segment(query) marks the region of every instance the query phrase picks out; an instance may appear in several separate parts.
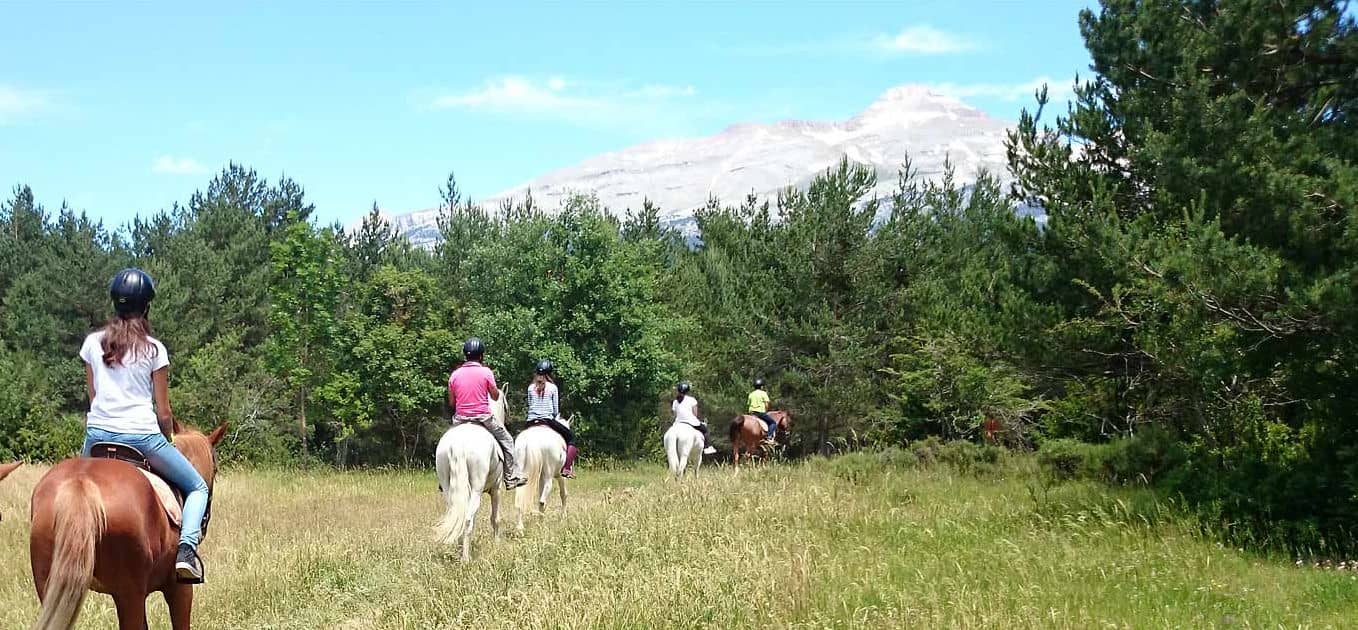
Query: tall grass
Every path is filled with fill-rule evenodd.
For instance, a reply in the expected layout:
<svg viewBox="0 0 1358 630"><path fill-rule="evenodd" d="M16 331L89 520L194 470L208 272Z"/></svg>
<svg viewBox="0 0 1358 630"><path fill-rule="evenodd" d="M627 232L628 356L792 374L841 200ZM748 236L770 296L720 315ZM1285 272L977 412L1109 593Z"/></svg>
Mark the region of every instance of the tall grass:
<svg viewBox="0 0 1358 630"><path fill-rule="evenodd" d="M531 519L526 535L492 541L482 510L470 565L456 562L456 550L429 542L441 504L432 472L309 473L227 470L221 475L211 532L203 547L210 582L197 590L196 620L201 628L409 628L872 627L1079 628L1104 627L1345 627L1358 617L1358 577L1246 554L1200 537L1147 496L1081 483L1038 487L1031 465L1020 459L963 474L944 464L922 465L900 454L884 457L866 455L742 470L704 466L702 477L682 484L667 482L658 464L582 472L572 489L572 514L567 522ZM0 485L0 628L25 628L37 613L27 562L27 495L42 471L28 466ZM110 599L96 595L87 602L81 628L114 627ZM162 602L154 601L152 627L167 628Z"/></svg>

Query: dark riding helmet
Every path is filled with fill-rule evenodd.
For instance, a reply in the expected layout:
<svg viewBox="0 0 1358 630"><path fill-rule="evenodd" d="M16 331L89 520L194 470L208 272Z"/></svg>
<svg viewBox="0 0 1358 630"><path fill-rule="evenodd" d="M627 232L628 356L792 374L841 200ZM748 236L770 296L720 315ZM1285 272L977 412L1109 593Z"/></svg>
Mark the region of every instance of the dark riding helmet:
<svg viewBox="0 0 1358 630"><path fill-rule="evenodd" d="M554 370L554 364L549 359L542 359L536 364L535 373L542 375L551 375Z"/></svg>
<svg viewBox="0 0 1358 630"><path fill-rule="evenodd" d="M153 280L148 274L138 268L127 268L117 272L113 277L110 283L109 290L115 311L120 315L145 314L149 309L150 302L154 299L156 293Z"/></svg>
<svg viewBox="0 0 1358 630"><path fill-rule="evenodd" d="M677 392L681 394L686 394L690 393L691 389L690 383L686 382L680 382L677 386Z"/></svg>
<svg viewBox="0 0 1358 630"><path fill-rule="evenodd" d="M464 357L470 361L480 360L484 356L485 346L483 341L477 337L471 337L464 342L463 349Z"/></svg>
<svg viewBox="0 0 1358 630"><path fill-rule="evenodd" d="M761 378L756 378L754 382L754 387L757 389L762 389L765 385L765 381Z"/></svg>

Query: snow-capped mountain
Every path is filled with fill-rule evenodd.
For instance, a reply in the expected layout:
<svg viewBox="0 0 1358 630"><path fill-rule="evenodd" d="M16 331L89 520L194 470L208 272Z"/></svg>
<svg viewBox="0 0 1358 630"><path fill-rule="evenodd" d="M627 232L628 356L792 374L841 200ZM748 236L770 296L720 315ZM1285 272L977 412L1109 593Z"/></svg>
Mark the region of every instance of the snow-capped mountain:
<svg viewBox="0 0 1358 630"><path fill-rule="evenodd" d="M506 198L520 198L529 190L540 206L553 210L571 193L594 193L609 211L621 214L648 199L660 207L662 221L681 226L712 196L737 205L751 192L769 197L789 185L801 187L844 157L874 168L878 176L877 196L887 196L896 188L898 171L907 153L923 179L937 179L942 173L945 159L952 159L960 183L969 183L982 167L1003 178L1006 164L1004 141L1008 125L960 101L923 86L909 85L890 89L860 113L843 122L785 121L772 124L737 124L709 137L655 141L589 158L576 165L553 171L481 201L486 208L496 208ZM438 210L425 210L392 217L394 227L418 244L430 244L439 237L435 225Z"/></svg>

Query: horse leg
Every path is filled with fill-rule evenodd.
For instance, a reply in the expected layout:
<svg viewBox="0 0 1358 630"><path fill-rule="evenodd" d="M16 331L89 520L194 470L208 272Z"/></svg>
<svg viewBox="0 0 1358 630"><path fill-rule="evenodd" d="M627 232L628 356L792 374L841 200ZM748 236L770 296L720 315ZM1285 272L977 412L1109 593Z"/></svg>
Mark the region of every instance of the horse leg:
<svg viewBox="0 0 1358 630"><path fill-rule="evenodd" d="M565 480L563 479L558 481L559 485L559 495L563 518L564 518L567 513L567 492Z"/></svg>
<svg viewBox="0 0 1358 630"><path fill-rule="evenodd" d="M462 540L462 554L461 558L463 562L469 562L471 558L470 551L470 544L476 512L479 510L481 499L481 493L479 488L473 488L472 492L468 505L468 512L466 517Z"/></svg>
<svg viewBox="0 0 1358 630"><path fill-rule="evenodd" d="M497 487L491 494L491 509L490 518L494 540L500 539L501 535L499 520L499 515L501 495Z"/></svg>
<svg viewBox="0 0 1358 630"><path fill-rule="evenodd" d="M176 584L163 591L170 615L173 630L189 630L190 626L193 595L192 585L182 584Z"/></svg>
<svg viewBox="0 0 1358 630"><path fill-rule="evenodd" d="M147 630L145 603L146 595L121 594L114 596L115 605L119 624L119 630Z"/></svg>

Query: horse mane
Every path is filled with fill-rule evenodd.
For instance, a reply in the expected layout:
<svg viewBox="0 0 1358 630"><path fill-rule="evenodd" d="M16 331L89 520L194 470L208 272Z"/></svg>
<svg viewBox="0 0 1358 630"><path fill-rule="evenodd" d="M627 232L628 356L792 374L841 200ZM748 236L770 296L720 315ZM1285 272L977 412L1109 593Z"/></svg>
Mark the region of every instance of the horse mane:
<svg viewBox="0 0 1358 630"><path fill-rule="evenodd" d="M209 435L189 426L173 420L174 441L175 445L203 476L209 485L213 483L217 461L214 446L227 429L225 424L218 427ZM214 473L211 477L206 473Z"/></svg>

